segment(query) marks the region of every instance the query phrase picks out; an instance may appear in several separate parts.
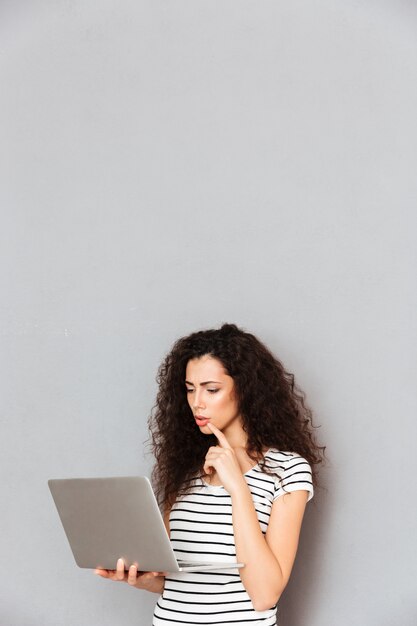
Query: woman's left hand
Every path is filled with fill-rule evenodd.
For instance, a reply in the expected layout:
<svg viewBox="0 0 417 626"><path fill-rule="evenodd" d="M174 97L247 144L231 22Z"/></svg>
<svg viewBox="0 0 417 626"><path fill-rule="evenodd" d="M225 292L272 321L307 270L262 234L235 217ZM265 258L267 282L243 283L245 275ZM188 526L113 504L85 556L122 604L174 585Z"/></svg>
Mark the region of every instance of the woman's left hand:
<svg viewBox="0 0 417 626"><path fill-rule="evenodd" d="M206 455L203 470L206 474L212 473L212 467L217 472L219 479L226 490L232 495L242 488L247 488L247 484L244 478L236 456L234 451L228 442L224 434L215 426L209 422L207 426L217 438L219 445L210 447Z"/></svg>

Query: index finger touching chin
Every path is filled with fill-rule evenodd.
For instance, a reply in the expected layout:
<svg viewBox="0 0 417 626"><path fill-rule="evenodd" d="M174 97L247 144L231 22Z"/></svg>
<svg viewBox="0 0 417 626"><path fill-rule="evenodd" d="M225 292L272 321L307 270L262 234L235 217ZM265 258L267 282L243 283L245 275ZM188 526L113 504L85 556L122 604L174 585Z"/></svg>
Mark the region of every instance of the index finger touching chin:
<svg viewBox="0 0 417 626"><path fill-rule="evenodd" d="M217 438L221 447L227 448L231 447L227 440L226 436L215 426L212 423L208 422L207 426L211 429L213 433Z"/></svg>

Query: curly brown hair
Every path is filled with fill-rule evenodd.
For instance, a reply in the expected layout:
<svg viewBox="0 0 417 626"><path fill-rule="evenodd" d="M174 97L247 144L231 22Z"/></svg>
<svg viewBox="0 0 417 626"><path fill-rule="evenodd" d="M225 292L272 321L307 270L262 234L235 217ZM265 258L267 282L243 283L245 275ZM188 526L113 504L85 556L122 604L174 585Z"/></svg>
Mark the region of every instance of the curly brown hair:
<svg viewBox="0 0 417 626"><path fill-rule="evenodd" d="M305 395L295 383L294 375L286 371L281 363L258 338L232 324L223 324L220 329L201 330L179 339L161 364L156 379L159 385L156 401L148 421L152 451L156 460L152 473L152 481L159 504L165 508L172 505L177 495L186 493L195 477L201 475L205 457L210 446L218 444L215 435L205 435L197 428L186 396L185 373L188 360L208 355L221 361L227 374L233 378L243 427L247 437L246 453L260 464L261 470L269 472L263 464L262 452L269 448L298 453L310 463L313 475L313 484L317 487L318 481L317 465L323 463L325 446L318 446L313 431L312 411L305 403Z"/></svg>

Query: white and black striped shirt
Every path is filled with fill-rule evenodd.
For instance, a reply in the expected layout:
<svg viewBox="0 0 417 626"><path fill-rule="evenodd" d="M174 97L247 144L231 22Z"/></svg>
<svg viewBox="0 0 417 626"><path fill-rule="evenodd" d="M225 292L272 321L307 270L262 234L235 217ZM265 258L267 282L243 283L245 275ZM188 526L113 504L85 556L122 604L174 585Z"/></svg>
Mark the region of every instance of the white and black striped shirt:
<svg viewBox="0 0 417 626"><path fill-rule="evenodd" d="M171 573L166 576L164 590L155 607L152 626L159 626L241 624L271 626L276 624L276 606L261 612L254 610L252 603L241 581L238 568L227 570ZM236 555L232 521L232 505L230 496L223 486L210 486L200 478L194 480L190 493L178 499L172 507L170 515L170 537L177 559L182 561L217 562L236 561ZM314 496L311 468L308 462L298 454L269 449L265 456L265 466L275 475L265 474L257 464L244 475L252 495L262 533L266 533L273 501L285 493L297 490L308 490L308 501Z"/></svg>

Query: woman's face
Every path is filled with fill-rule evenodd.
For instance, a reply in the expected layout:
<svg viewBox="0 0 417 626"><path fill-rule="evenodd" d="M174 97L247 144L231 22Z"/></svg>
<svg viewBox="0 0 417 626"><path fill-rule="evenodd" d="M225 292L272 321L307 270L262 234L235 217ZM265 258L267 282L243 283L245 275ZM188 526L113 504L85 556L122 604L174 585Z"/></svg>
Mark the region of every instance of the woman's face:
<svg viewBox="0 0 417 626"><path fill-rule="evenodd" d="M241 420L238 407L233 378L226 374L222 364L219 360L208 355L205 355L199 358L193 359L187 363L185 380L188 401L198 428L205 434L213 434L207 426L209 421L224 433L226 437L231 437L235 440L242 431Z"/></svg>

